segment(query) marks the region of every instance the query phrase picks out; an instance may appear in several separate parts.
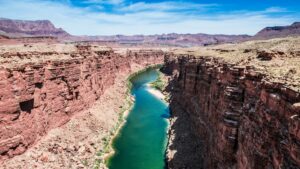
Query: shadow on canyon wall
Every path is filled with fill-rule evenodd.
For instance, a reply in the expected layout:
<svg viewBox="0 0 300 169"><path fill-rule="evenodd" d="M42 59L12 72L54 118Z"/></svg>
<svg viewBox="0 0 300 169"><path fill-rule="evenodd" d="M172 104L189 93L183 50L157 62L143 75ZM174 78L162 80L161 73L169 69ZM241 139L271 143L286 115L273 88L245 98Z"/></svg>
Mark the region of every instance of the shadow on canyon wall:
<svg viewBox="0 0 300 169"><path fill-rule="evenodd" d="M170 121L169 142L167 154L167 164L169 169L203 169L203 156L202 151L204 147L201 142L201 138L199 138L194 134L195 130L192 125L192 123L188 114L185 110L181 107L176 98L180 93L180 91L176 91L174 85L175 83L171 82L177 80L174 78L169 84L165 90L172 94L170 100L170 108L171 114Z"/></svg>

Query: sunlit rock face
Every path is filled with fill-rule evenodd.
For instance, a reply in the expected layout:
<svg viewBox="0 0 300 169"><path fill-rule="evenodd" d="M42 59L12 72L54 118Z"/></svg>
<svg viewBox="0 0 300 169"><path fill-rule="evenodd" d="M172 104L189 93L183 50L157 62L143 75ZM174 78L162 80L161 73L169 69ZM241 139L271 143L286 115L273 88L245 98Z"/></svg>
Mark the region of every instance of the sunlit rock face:
<svg viewBox="0 0 300 169"><path fill-rule="evenodd" d="M188 122L193 133L197 138L190 142L191 147L197 142L201 145L200 152L195 148L189 153L184 153L184 149L180 147L180 143L176 142L176 137L181 137L185 133L176 132L176 126L172 131L174 139L170 141L169 150L177 150L176 154L171 154L168 158L169 168L174 168L199 166L206 169L254 169L258 168L263 169L272 168L276 169L283 168L299 168L300 164L300 147L299 143L300 139L299 110L300 94L281 83L272 83L264 80L264 75L256 71L250 66L243 67L225 63L215 58L205 57L182 56L177 58L170 57L165 60L166 64L164 70L168 72L172 72L173 78L171 91L172 95L170 107L172 112L178 119L187 117ZM182 138L179 142L184 142ZM180 154L184 154L182 159ZM197 165L194 163L202 163ZM194 159L193 161L187 159Z"/></svg>
<svg viewBox="0 0 300 169"><path fill-rule="evenodd" d="M20 53L6 53L6 57L31 58L38 57L42 57L46 55L69 55L73 58L65 59L53 59L48 61L36 63L32 62L7 68L0 68L0 161L23 153L51 129L58 127L68 122L73 115L90 107L104 92L109 86L113 85L117 74L120 73L126 73L130 74L130 67L134 64L145 65L162 63L164 53L161 51L150 50L132 51L122 54L115 53L111 50L92 50L90 45L78 45L76 50L70 53L57 53L56 51L44 53L40 51Z"/></svg>

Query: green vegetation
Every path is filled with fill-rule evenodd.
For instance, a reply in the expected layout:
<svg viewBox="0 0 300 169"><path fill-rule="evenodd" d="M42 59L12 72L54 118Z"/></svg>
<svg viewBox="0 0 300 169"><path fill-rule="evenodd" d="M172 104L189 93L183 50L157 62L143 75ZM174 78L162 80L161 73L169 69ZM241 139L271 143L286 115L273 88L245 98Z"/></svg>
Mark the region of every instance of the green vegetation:
<svg viewBox="0 0 300 169"><path fill-rule="evenodd" d="M156 64L158 65L154 65L146 67L146 68L136 72L130 75L127 80L127 84L129 95L131 90L132 89L132 85L131 80L132 79L139 74L147 71L151 69L158 69L162 67L162 65L160 64Z"/></svg>
<svg viewBox="0 0 300 169"><path fill-rule="evenodd" d="M165 96L164 100L167 102L168 102L170 98L170 94L169 93L165 91L165 89L168 83L166 79L165 79L163 74L159 71L158 70L159 76L156 80L157 81L155 81L150 84L151 86L152 87L162 92Z"/></svg>
<svg viewBox="0 0 300 169"><path fill-rule="evenodd" d="M156 81L155 81L151 83L151 87L153 87L161 91L163 91L166 85L167 84L163 81L161 73L159 73L159 76Z"/></svg>
<svg viewBox="0 0 300 169"><path fill-rule="evenodd" d="M86 160L82 160L81 163L85 166L87 167L88 165L88 161Z"/></svg>

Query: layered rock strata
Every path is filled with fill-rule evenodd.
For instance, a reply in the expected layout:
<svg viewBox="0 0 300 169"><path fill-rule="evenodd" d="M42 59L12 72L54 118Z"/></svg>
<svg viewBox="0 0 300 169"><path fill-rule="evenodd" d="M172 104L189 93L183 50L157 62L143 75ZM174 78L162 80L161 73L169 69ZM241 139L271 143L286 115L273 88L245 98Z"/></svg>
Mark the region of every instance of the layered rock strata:
<svg viewBox="0 0 300 169"><path fill-rule="evenodd" d="M236 66L233 64L228 64L212 57L197 57L185 55L177 58L166 58L165 71L173 74L173 81L170 82L172 95L170 106L173 116L171 122L171 127L169 144L167 153L168 159L168 166L173 169L182 168L195 168L216 169L271 169L295 169L300 167L300 121L299 117L300 113L300 93L293 90L281 83L272 83L265 80L264 74L257 72L252 66ZM177 121L185 122L188 126L189 132L180 132L179 128L181 124ZM190 142L191 147L188 147L186 142Z"/></svg>
<svg viewBox="0 0 300 169"><path fill-rule="evenodd" d="M77 45L75 51L67 54L73 58L63 59L50 59L46 61L36 63L30 62L10 68L1 67L0 72L0 135L0 161L23 153L47 133L51 129L56 128L63 125L69 121L73 115L87 109L92 106L94 102L102 96L106 89L113 85L119 73L128 73L132 70L131 67L135 64L146 66L150 64L155 64L162 63L164 53L160 51L146 50L148 51L130 51L125 54L119 54L115 53L111 50L92 50L92 47L88 45ZM18 58L27 57L41 57L46 54L37 50L34 55L28 56L28 51L25 56L18 52ZM52 51L58 56L63 54ZM53 53L45 53L49 55ZM8 53L9 57L16 57L9 55Z"/></svg>

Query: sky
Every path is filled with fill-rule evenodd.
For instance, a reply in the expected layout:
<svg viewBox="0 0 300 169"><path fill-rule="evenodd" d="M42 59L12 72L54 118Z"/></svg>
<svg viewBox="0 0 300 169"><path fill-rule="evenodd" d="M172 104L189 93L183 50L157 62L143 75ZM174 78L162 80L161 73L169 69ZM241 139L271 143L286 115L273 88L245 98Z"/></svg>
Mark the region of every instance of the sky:
<svg viewBox="0 0 300 169"><path fill-rule="evenodd" d="M165 1L151 0L0 0L0 17L4 18L28 20L50 20L56 27L60 27L74 35L114 35L119 34L128 35L145 34L143 35L170 33L196 33L219 34L246 34L253 35L266 26L276 26L289 25L296 21L300 21L300 0L177 0L173 1L169 0Z"/></svg>

